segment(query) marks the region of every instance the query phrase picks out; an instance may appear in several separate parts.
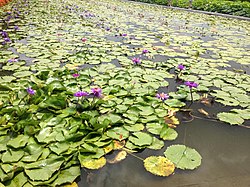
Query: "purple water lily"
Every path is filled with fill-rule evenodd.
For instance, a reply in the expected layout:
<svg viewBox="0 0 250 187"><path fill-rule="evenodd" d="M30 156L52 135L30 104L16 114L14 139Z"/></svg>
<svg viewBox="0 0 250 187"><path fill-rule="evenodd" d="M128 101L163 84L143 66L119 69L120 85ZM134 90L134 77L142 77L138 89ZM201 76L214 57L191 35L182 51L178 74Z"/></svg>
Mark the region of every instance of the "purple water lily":
<svg viewBox="0 0 250 187"><path fill-rule="evenodd" d="M181 71L185 69L185 66L182 64L180 64L176 67Z"/></svg>
<svg viewBox="0 0 250 187"><path fill-rule="evenodd" d="M13 58L11 59L8 60L9 63L18 62L18 59Z"/></svg>
<svg viewBox="0 0 250 187"><path fill-rule="evenodd" d="M89 95L89 93L87 92L79 91L75 93L74 96L77 97L85 97Z"/></svg>
<svg viewBox="0 0 250 187"><path fill-rule="evenodd" d="M6 43L11 42L10 38L6 37L8 38L4 38L4 40Z"/></svg>
<svg viewBox="0 0 250 187"><path fill-rule="evenodd" d="M19 27L18 26L14 26L14 30L17 30L15 31L19 30Z"/></svg>
<svg viewBox="0 0 250 187"><path fill-rule="evenodd" d="M127 35L128 34L125 33L121 34L121 36L126 37Z"/></svg>
<svg viewBox="0 0 250 187"><path fill-rule="evenodd" d="M198 83L197 83L190 81L186 81L184 84L190 88L190 89L195 88L199 87L198 86Z"/></svg>
<svg viewBox="0 0 250 187"><path fill-rule="evenodd" d="M31 88L27 88L27 91L29 95L34 95L35 94L35 90L34 90Z"/></svg>
<svg viewBox="0 0 250 187"><path fill-rule="evenodd" d="M141 63L141 59L139 58L134 57L132 60L133 63L136 64L136 65Z"/></svg>
<svg viewBox="0 0 250 187"><path fill-rule="evenodd" d="M6 31L2 31L1 34L3 38L8 38L8 33Z"/></svg>
<svg viewBox="0 0 250 187"><path fill-rule="evenodd" d="M143 49L142 53L145 54L149 52L147 49Z"/></svg>
<svg viewBox="0 0 250 187"><path fill-rule="evenodd" d="M76 73L71 75L75 78L76 78L80 76L80 74Z"/></svg>
<svg viewBox="0 0 250 187"><path fill-rule="evenodd" d="M167 100L169 97L169 95L162 92L162 93L159 94L158 92L156 95L157 98L162 100L163 101Z"/></svg>
<svg viewBox="0 0 250 187"><path fill-rule="evenodd" d="M198 83L197 83L190 81L186 81L184 84L190 88L190 92L192 103L193 101L192 87L193 88L197 88L198 87Z"/></svg>
<svg viewBox="0 0 250 187"><path fill-rule="evenodd" d="M91 88L91 93L95 96L93 97L97 97L100 98L102 95L102 89L98 87L94 87L96 88Z"/></svg>

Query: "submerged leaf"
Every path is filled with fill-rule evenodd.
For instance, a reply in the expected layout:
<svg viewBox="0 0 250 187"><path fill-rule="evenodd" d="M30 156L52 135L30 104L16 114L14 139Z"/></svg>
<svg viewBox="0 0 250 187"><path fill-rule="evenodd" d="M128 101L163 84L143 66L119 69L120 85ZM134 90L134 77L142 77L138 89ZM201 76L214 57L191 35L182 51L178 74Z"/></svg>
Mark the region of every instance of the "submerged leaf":
<svg viewBox="0 0 250 187"><path fill-rule="evenodd" d="M117 163L125 159L127 155L127 152L125 151L121 151L115 156L116 157L111 160L107 160L108 163L112 164Z"/></svg>

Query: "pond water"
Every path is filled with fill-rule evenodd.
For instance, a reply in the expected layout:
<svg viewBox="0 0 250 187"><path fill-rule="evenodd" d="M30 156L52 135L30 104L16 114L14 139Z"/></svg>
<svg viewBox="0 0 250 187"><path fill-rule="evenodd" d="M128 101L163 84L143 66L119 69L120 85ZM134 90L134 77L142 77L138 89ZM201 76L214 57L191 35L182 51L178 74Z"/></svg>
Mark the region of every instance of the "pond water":
<svg viewBox="0 0 250 187"><path fill-rule="evenodd" d="M163 153L168 146L172 144L183 144L197 149L202 156L202 165L197 169L193 171L188 171L176 170L174 174L167 178L153 176L144 169L142 161L129 154L128 158L117 164L109 164L97 171L89 171L82 170L81 180L78 184L82 187L107 187L111 186L132 187L165 187L169 186L178 187L243 187L250 187L250 149L249 145L250 141L250 135L248 129L231 126L227 126L220 122L212 121L208 119L195 119L190 122L184 122L177 128L178 132L178 138L172 142L166 142L165 147L160 151L154 151L146 150L135 155L144 158L153 155L163 155ZM203 105L192 105L193 110L203 107Z"/></svg>
<svg viewBox="0 0 250 187"><path fill-rule="evenodd" d="M29 0L25 7L21 6L24 1L17 5L23 12L21 19L6 24L6 19L1 21L0 30L6 30L13 42L0 47L0 105L6 107L12 105L19 109L19 105L27 109L29 118L28 124L37 124L38 119L42 120L36 132L29 134L37 146L44 148L43 159L56 158L63 155L67 161L52 172L47 166L42 169L51 171L48 184L55 184L53 180L60 184L66 177L64 172L73 165L74 171L81 168L81 176L76 179L79 187L220 187L250 187L250 82L250 22L171 10L115 0L87 1L55 0L57 1ZM155 176L145 170L142 159L152 156L163 156L166 149L175 144L182 144L197 150L202 157L202 164L195 170L177 170L167 178ZM128 154L127 158L116 164L107 164L99 170L92 170L83 168L84 156L88 155L92 159L103 158L112 159L118 151L114 150L108 155L104 150L118 139L107 132L127 125L129 129L138 122L143 128L125 131L130 134L124 139L133 145L135 150L141 149L138 153ZM180 123L175 130L178 136L174 141L164 141L164 147L159 150L145 149L149 144L132 144L129 139L135 131L145 132L160 139L159 134L155 134L147 128L148 118L153 117L153 122L165 126L163 118L176 116L168 114L175 111ZM91 107L86 109L90 114L94 108L99 117L91 116L98 121L101 117L111 114L122 121L102 128L101 141L85 134L87 132L98 138L100 130L95 121L87 120L80 113L85 111L77 109L79 100L72 96L80 89L90 90L94 85L103 88L104 102L95 109L93 96L87 97ZM41 184L42 178L33 173L33 163L41 158L31 155L33 160L19 158L26 185ZM8 151L22 151L26 145L6 144L5 137L12 139L5 127L0 126L2 153L7 156ZM0 177L4 179L4 183L9 185L13 178L8 179L2 169L15 172L18 159L13 161L5 158L0 163ZM24 102L27 87L34 88L41 97L31 104L30 97ZM191 103L190 89L184 85L185 80L199 83L199 87L192 90L195 102ZM156 93L166 92L171 96L165 103L156 99ZM4 122L12 118L12 112L5 110L0 118ZM57 97L62 98L59 102L68 101L66 110L57 105ZM133 57L139 57L143 62L138 65L132 63ZM137 113L127 118L135 104ZM71 177L67 182L73 182L78 175L77 171ZM176 67L181 63L187 68L182 72ZM24 123L25 119L14 116L15 121L10 126L20 120ZM19 30L13 32L13 25L20 23ZM80 78L75 80L72 76L73 73L80 73ZM79 137L75 139L67 135L73 132ZM19 138L19 132L28 132L27 128L14 133ZM208 99L212 103L202 104L202 99ZM220 112L235 116L217 116ZM148 106L155 99L160 104ZM7 10L3 10L0 14L8 16ZM41 134L45 128L49 133L45 135ZM144 113L145 105L151 110ZM31 166L26 169L22 162ZM142 49L148 49L147 53L143 54ZM8 87L13 88L10 96ZM124 138L122 132L118 140ZM144 93L137 92L141 87ZM61 142L63 149L58 148ZM30 156L27 151L23 154ZM57 83L51 86L54 80ZM87 123L89 128L84 129ZM203 114L198 110L203 109ZM204 111L209 114L204 116ZM98 146L94 144L98 141Z"/></svg>

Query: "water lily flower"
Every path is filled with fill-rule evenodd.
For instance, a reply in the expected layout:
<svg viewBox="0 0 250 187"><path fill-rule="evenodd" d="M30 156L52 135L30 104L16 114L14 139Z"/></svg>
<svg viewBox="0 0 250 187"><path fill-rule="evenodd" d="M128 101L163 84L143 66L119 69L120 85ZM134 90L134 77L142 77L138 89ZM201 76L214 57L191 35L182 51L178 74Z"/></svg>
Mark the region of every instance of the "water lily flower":
<svg viewBox="0 0 250 187"><path fill-rule="evenodd" d="M80 74L76 73L71 75L75 78L76 78L80 76Z"/></svg>
<svg viewBox="0 0 250 187"><path fill-rule="evenodd" d="M94 96L95 97L101 97L102 95L102 89L98 87L94 87L96 88L92 88L91 91L91 92Z"/></svg>
<svg viewBox="0 0 250 187"><path fill-rule="evenodd" d="M141 63L141 59L139 58L134 57L132 60L133 63L136 64L136 65Z"/></svg>
<svg viewBox="0 0 250 187"><path fill-rule="evenodd" d="M146 49L145 49L141 52L144 54L148 53L149 51Z"/></svg>
<svg viewBox="0 0 250 187"><path fill-rule="evenodd" d="M79 91L75 93L74 96L77 97L85 97L89 95L89 93L87 92Z"/></svg>
<svg viewBox="0 0 250 187"><path fill-rule="evenodd" d="M35 90L34 90L31 88L27 88L27 91L29 95L34 95L35 94Z"/></svg>
<svg viewBox="0 0 250 187"><path fill-rule="evenodd" d="M124 34L122 34L120 35L124 37L128 35L126 33L122 33Z"/></svg>
<svg viewBox="0 0 250 187"><path fill-rule="evenodd" d="M19 27L18 26L14 26L14 30L19 30Z"/></svg>
<svg viewBox="0 0 250 187"><path fill-rule="evenodd" d="M158 92L156 95L157 98L162 100L163 101L167 100L169 97L169 95L162 92L162 93L159 94Z"/></svg>
<svg viewBox="0 0 250 187"><path fill-rule="evenodd" d="M82 42L86 42L87 40L87 38L82 38L82 40L81 38Z"/></svg>
<svg viewBox="0 0 250 187"><path fill-rule="evenodd" d="M8 35L6 31L2 31L1 34L3 38L8 38Z"/></svg>
<svg viewBox="0 0 250 187"><path fill-rule="evenodd" d="M8 38L4 38L4 40L6 43L11 42L10 38L6 37Z"/></svg>
<svg viewBox="0 0 250 187"><path fill-rule="evenodd" d="M12 58L13 59L9 59L8 62L10 63L14 62L18 62L18 59Z"/></svg>
<svg viewBox="0 0 250 187"><path fill-rule="evenodd" d="M185 66L182 64L180 64L176 67L181 71L185 69Z"/></svg>
<svg viewBox="0 0 250 187"><path fill-rule="evenodd" d="M195 88L199 87L198 86L198 83L197 83L190 81L186 81L184 84L190 88L190 89Z"/></svg>

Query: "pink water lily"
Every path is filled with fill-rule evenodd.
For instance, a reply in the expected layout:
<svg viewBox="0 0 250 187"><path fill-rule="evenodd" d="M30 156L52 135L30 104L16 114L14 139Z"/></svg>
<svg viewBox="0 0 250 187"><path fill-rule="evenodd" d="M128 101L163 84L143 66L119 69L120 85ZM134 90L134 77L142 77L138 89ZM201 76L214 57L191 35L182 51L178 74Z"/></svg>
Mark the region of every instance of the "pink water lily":
<svg viewBox="0 0 250 187"><path fill-rule="evenodd" d="M158 92L156 95L157 98L162 100L163 101L167 100L169 97L169 95L165 93L164 94L163 92L159 94Z"/></svg>

